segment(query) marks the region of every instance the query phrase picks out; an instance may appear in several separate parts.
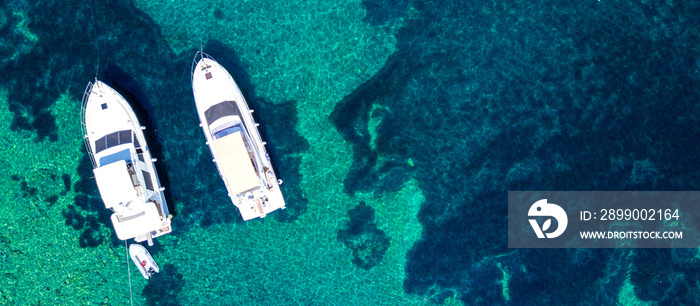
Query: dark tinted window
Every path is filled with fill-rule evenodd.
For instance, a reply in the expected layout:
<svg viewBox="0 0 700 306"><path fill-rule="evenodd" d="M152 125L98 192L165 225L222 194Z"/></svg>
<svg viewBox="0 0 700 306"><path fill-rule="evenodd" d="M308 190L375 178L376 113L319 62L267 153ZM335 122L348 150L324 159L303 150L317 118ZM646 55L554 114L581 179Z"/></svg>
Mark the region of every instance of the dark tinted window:
<svg viewBox="0 0 700 306"><path fill-rule="evenodd" d="M205 111L206 122L210 125L218 119L226 116L237 115L241 117L235 101L225 101L215 105L211 107Z"/></svg>
<svg viewBox="0 0 700 306"><path fill-rule="evenodd" d="M115 146L119 144L119 141L117 133L112 133L114 134L110 134L105 137L106 139L108 149L110 147L111 147Z"/></svg>
<svg viewBox="0 0 700 306"><path fill-rule="evenodd" d="M95 148L96 152L94 153L98 153L106 149L107 147L106 143L106 139L104 138L105 137L101 138L96 141L95 142Z"/></svg>
<svg viewBox="0 0 700 306"><path fill-rule="evenodd" d="M149 172L146 171L142 171L142 172L146 186L147 189L152 191L154 190L153 188L152 179Z"/></svg>
<svg viewBox="0 0 700 306"><path fill-rule="evenodd" d="M127 130L123 131L119 131L119 142L120 144L127 143L131 143L132 141L132 135L131 131Z"/></svg>

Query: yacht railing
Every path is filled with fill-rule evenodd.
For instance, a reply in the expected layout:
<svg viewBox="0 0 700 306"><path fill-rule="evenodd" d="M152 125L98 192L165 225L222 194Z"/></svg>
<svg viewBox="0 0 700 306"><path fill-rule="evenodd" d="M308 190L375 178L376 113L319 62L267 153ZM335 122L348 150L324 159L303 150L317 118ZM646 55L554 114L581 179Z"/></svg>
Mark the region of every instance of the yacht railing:
<svg viewBox="0 0 700 306"><path fill-rule="evenodd" d="M81 111L80 115L81 119L81 129L83 136L84 143L86 147L87 152L90 158L93 168L97 165L93 155L88 138L86 124L85 120L86 106L91 92L94 85L92 82L89 82L84 92L81 104Z"/></svg>
<svg viewBox="0 0 700 306"><path fill-rule="evenodd" d="M191 66L191 82L193 81L194 73L195 67L196 69L197 64L201 59L206 58L215 61L211 56L207 54L202 51L197 51L197 52L193 59Z"/></svg>

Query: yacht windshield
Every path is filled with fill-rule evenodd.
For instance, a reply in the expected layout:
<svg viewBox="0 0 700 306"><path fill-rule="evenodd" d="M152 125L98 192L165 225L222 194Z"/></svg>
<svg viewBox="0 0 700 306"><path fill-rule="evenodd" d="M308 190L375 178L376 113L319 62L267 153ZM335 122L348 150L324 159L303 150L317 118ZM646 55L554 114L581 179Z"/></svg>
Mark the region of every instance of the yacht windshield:
<svg viewBox="0 0 700 306"><path fill-rule="evenodd" d="M95 154L99 153L104 150L112 147L127 143L131 143L133 140L133 134L131 130L125 130L112 133L100 138L95 141Z"/></svg>
<svg viewBox="0 0 700 306"><path fill-rule="evenodd" d="M216 132L212 135L214 139L219 139L224 137L230 134L232 134L239 131L243 131L243 128L241 123L240 122L233 125L222 130Z"/></svg>
<svg viewBox="0 0 700 306"><path fill-rule="evenodd" d="M238 116L242 118L235 101L225 101L214 105L205 111L205 116L208 124L211 125L217 120L223 117L230 116Z"/></svg>

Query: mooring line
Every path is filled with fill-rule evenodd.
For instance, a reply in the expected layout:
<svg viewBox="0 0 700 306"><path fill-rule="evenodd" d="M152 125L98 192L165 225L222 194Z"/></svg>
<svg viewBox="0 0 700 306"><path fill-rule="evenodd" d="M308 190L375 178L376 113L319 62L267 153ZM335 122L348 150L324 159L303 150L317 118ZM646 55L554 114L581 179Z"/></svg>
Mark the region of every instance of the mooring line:
<svg viewBox="0 0 700 306"><path fill-rule="evenodd" d="M126 262L128 274L129 283L130 295L130 302L131 306L133 306L133 295L131 278L130 269L129 258L129 254L128 249L127 242L125 239L124 244L125 244L126 258Z"/></svg>
<svg viewBox="0 0 700 306"><path fill-rule="evenodd" d="M95 79L97 79L99 71L100 57L99 53L98 38L96 28L96 26L94 8L96 5L96 1L93 1L93 5L91 8L92 18L92 22L93 30L95 38L95 44L97 57L97 61Z"/></svg>

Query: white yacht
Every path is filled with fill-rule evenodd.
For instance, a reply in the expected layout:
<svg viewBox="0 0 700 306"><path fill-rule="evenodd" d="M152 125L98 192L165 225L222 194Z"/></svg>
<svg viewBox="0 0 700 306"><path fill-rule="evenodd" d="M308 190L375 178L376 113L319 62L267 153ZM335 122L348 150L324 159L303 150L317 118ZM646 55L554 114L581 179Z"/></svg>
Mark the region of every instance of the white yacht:
<svg viewBox="0 0 700 306"><path fill-rule="evenodd" d="M155 160L151 155L138 120L129 104L119 93L101 81L89 84L84 95L82 108L83 130L86 146L93 165L96 182L105 207L113 211L111 219L115 231L119 239L124 240L133 238L138 242L147 241L150 246L153 238L172 232L171 219L163 192L154 164Z"/></svg>
<svg viewBox="0 0 700 306"><path fill-rule="evenodd" d="M219 172L226 186L229 195L234 205L238 207L243 219L248 220L259 217L264 217L272 211L285 207L285 202L279 187L282 180L278 180L271 165L269 156L262 140L247 103L233 78L223 67L207 54L198 51L193 62L192 75L192 87L197 110L203 131Z"/></svg>

